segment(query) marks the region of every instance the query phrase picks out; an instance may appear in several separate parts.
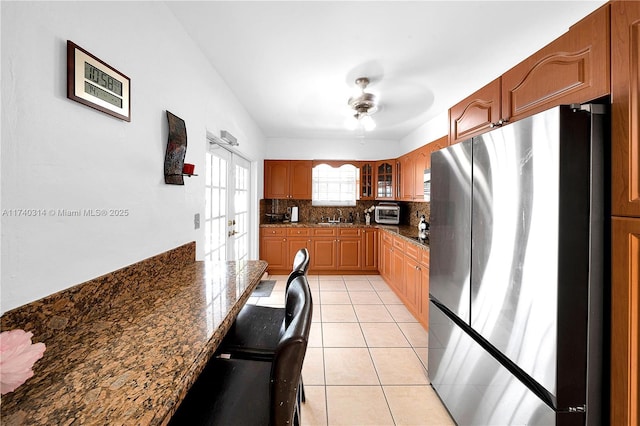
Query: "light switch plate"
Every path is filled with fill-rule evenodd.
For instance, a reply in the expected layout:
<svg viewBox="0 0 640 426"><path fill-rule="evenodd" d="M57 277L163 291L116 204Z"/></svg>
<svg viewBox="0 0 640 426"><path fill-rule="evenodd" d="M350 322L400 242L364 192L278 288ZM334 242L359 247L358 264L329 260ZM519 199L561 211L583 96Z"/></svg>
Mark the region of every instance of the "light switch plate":
<svg viewBox="0 0 640 426"><path fill-rule="evenodd" d="M197 212L194 216L194 229L199 229L200 227L200 214L198 213Z"/></svg>

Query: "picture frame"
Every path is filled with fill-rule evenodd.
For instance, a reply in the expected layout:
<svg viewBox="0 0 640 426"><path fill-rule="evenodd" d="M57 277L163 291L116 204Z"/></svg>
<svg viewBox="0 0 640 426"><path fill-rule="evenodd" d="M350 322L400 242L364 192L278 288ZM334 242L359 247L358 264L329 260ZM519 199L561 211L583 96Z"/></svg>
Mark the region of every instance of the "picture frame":
<svg viewBox="0 0 640 426"><path fill-rule="evenodd" d="M71 41L67 39L67 97L73 100L127 122L131 122L131 99L130 95L131 83L130 78Z"/></svg>

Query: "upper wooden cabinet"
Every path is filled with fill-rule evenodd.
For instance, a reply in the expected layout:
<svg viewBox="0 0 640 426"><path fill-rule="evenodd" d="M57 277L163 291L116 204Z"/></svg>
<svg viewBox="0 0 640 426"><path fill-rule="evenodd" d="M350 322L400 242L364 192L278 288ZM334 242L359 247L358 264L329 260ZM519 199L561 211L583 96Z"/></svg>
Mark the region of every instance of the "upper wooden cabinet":
<svg viewBox="0 0 640 426"><path fill-rule="evenodd" d="M557 105L586 102L607 95L610 90L609 5L605 5L576 24L566 33L514 67L498 78L449 109L449 142L453 144L488 131L493 127L519 120Z"/></svg>
<svg viewBox="0 0 640 426"><path fill-rule="evenodd" d="M501 115L501 88L500 77L463 100L454 106L449 111L449 132L451 143L456 143L461 141L486 132L491 128L493 124L499 122Z"/></svg>
<svg viewBox="0 0 640 426"><path fill-rule="evenodd" d="M557 105L586 102L608 94L610 90L610 55L609 42L610 26L609 5L605 5L572 26L569 31L508 71L502 77L502 107L501 118L515 121Z"/></svg>
<svg viewBox="0 0 640 426"><path fill-rule="evenodd" d="M312 161L308 160L264 160L264 198L269 199L292 199L311 200L312 184Z"/></svg>
<svg viewBox="0 0 640 426"><path fill-rule="evenodd" d="M371 162L363 162L360 166L360 200L371 200L375 198L375 179L375 163Z"/></svg>
<svg viewBox="0 0 640 426"><path fill-rule="evenodd" d="M430 161L431 153L448 146L448 137L444 136L436 140L400 157L397 162L398 166L398 170L397 177L399 181L399 190L398 199L405 201L424 201L424 173L426 169L430 169Z"/></svg>
<svg viewBox="0 0 640 426"><path fill-rule="evenodd" d="M640 2L617 1L611 4L612 27L611 32L612 57L611 62L612 122L612 215L640 217L640 51Z"/></svg>
<svg viewBox="0 0 640 426"><path fill-rule="evenodd" d="M640 1L613 1L611 5L611 79L612 123L611 158L612 184L611 259L611 366L610 425L637 425L640 421L640 372L639 368L640 346L640 268L640 93Z"/></svg>
<svg viewBox="0 0 640 426"><path fill-rule="evenodd" d="M395 191L394 164L394 160L388 160L376 162L375 177L376 175L376 199L395 199Z"/></svg>

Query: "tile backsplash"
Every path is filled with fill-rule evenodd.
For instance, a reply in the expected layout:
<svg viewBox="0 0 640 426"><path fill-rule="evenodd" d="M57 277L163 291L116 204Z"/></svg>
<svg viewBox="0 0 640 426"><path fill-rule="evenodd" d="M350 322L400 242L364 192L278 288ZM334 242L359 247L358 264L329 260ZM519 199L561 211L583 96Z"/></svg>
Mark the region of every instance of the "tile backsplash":
<svg viewBox="0 0 640 426"><path fill-rule="evenodd" d="M321 218L331 218L339 216L339 209L342 214L342 219L347 220L351 214L355 223L365 223L364 210L379 203L379 201L369 200L356 202L356 206L350 207L322 207L312 206L311 200L262 199L260 202L260 224L274 223L266 215L270 213L283 214L287 213L287 208L297 206L299 210L299 223L316 223L321 221ZM420 215L425 215L428 221L430 217L430 203L424 202L407 202L402 201L398 202L401 208L401 225L418 226Z"/></svg>

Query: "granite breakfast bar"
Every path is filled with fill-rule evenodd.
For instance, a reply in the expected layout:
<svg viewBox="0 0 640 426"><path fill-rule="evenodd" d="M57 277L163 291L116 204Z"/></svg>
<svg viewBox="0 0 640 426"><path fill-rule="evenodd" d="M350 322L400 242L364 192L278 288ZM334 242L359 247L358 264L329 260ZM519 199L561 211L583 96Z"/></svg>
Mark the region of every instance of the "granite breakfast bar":
<svg viewBox="0 0 640 426"><path fill-rule="evenodd" d="M44 357L34 364L34 376L13 392L2 397L0 418L3 425L50 424L65 425L76 424L161 425L167 423L215 350L253 289L257 286L267 267L265 261L222 262L218 263L194 261L194 245L188 248L185 261L168 270L161 262L170 259L173 255L152 263L161 269L131 266L115 272L115 277L104 278L90 290L107 287L135 287L135 291L121 289L112 291L108 300L94 300L96 315L87 315L79 321L72 310L86 304L87 294L72 293L35 302L30 308L33 313L9 311L2 316L2 331L19 328L34 332L33 341L47 344ZM65 305L66 315L55 311ZM134 285L122 284L128 280Z"/></svg>

